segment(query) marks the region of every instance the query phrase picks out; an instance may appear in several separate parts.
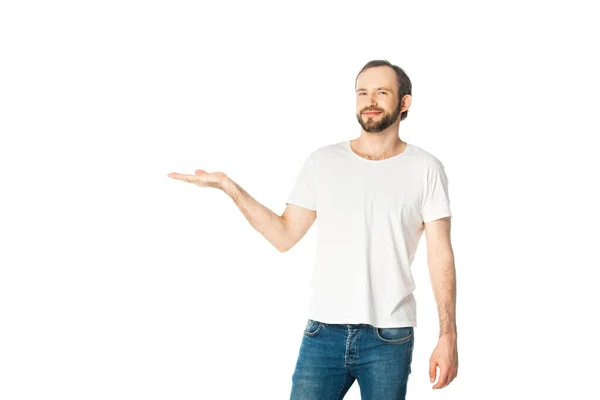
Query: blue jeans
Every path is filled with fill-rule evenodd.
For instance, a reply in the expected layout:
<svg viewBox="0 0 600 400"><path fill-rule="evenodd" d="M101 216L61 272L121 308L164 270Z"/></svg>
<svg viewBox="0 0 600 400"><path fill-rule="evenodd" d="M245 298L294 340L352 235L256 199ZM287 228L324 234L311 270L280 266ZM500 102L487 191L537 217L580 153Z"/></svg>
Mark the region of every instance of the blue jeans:
<svg viewBox="0 0 600 400"><path fill-rule="evenodd" d="M406 396L408 378L411 371L412 354L414 345L414 327L377 328L368 324L331 324L308 319L303 335L295 370L292 377L292 387L290 400L338 400L343 398L356 379L358 382L362 400L404 400Z"/></svg>

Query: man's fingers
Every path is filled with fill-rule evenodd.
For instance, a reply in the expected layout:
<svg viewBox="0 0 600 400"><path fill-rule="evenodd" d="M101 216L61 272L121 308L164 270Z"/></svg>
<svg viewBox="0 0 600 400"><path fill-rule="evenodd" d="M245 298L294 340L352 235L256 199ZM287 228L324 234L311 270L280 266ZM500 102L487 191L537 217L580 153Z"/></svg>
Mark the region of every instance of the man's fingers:
<svg viewBox="0 0 600 400"><path fill-rule="evenodd" d="M194 175L182 174L174 172L168 174L168 177L185 181L190 182L196 180L193 178L200 176L206 175L209 173L203 170L196 170Z"/></svg>
<svg viewBox="0 0 600 400"><path fill-rule="evenodd" d="M197 172L203 170L197 170L195 175L182 174L178 173L172 173L168 174L169 177L186 182L194 184L201 187L208 187L206 186L214 187L218 187L218 182L211 176L213 175L206 172Z"/></svg>
<svg viewBox="0 0 600 400"><path fill-rule="evenodd" d="M167 175L169 176L169 177L187 182L193 182L197 176L195 175L191 175L176 173L171 173Z"/></svg>
<svg viewBox="0 0 600 400"><path fill-rule="evenodd" d="M449 374L449 367L440 365L440 370L438 382L431 388L435 389L439 389L444 387L447 386L448 382Z"/></svg>
<svg viewBox="0 0 600 400"><path fill-rule="evenodd" d="M173 172L168 174L168 177L174 178L175 179L184 180L184 179L186 175L184 174L182 174Z"/></svg>
<svg viewBox="0 0 600 400"><path fill-rule="evenodd" d="M436 375L436 363L434 360L430 360L429 373L430 378L430 382L433 383L435 381Z"/></svg>

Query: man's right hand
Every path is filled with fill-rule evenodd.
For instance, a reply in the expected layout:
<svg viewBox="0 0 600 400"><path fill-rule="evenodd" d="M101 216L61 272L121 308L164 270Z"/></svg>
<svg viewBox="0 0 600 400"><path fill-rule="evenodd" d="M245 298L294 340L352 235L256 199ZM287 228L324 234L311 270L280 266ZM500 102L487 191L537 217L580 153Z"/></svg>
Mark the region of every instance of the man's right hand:
<svg viewBox="0 0 600 400"><path fill-rule="evenodd" d="M199 169L195 171L195 175L191 175L178 173L174 172L168 174L168 177L179 180L194 184L200 187L210 187L217 188L222 190L224 189L224 185L228 182L229 178L225 173L221 172L217 172L209 173L203 170Z"/></svg>

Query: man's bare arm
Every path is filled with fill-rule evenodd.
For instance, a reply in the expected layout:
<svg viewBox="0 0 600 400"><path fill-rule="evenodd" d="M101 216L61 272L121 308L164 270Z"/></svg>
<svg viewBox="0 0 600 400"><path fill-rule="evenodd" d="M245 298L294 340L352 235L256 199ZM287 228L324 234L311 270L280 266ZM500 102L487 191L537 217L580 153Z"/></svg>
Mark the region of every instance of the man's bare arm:
<svg viewBox="0 0 600 400"><path fill-rule="evenodd" d="M427 240L427 257L433 290L437 304L440 321L440 334L437 345L433 351L429 361L429 368L430 382L434 382L437 375L439 379L432 389L439 389L446 386L456 378L458 371L457 331L455 314L456 306L456 278L453 252L450 239L450 216L425 223L425 228ZM439 366L439 375L436 373Z"/></svg>
<svg viewBox="0 0 600 400"><path fill-rule="evenodd" d="M303 237L314 222L316 218L316 211L290 204L286 208L282 216L279 216L256 200L240 186L232 180L228 178L223 186L223 190L229 195L251 225L281 252L285 252L291 248Z"/></svg>
<svg viewBox="0 0 600 400"><path fill-rule="evenodd" d="M252 226L281 252L289 250L304 236L316 219L316 211L289 204L283 214L279 216L256 200L223 172L217 172L209 173L203 170L196 170L194 175L175 173L167 174L172 178L194 184L201 187L210 187L220 189L230 196Z"/></svg>
<svg viewBox="0 0 600 400"><path fill-rule="evenodd" d="M427 246L427 259L432 286L438 310L440 322L440 336L448 335L452 337L456 337L457 333L455 313L456 315L456 278L454 256L450 238L450 217L444 218L425 223L425 227Z"/></svg>

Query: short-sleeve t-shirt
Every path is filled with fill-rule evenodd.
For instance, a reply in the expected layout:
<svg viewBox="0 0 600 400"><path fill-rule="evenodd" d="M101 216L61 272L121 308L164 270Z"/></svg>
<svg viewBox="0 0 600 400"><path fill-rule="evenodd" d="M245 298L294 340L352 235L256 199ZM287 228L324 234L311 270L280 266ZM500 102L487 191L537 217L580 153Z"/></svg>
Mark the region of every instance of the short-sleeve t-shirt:
<svg viewBox="0 0 600 400"><path fill-rule="evenodd" d="M416 303L413 293L415 286L411 270L411 265L424 229L424 223L445 217L451 217L448 182L443 164L436 157L419 147L408 143L403 153L381 160L371 160L361 157L352 150L349 140L317 148L306 158L286 203L317 211L317 250L310 283L311 299L308 309L310 319L333 324L370 324L376 327L417 327Z"/></svg>

